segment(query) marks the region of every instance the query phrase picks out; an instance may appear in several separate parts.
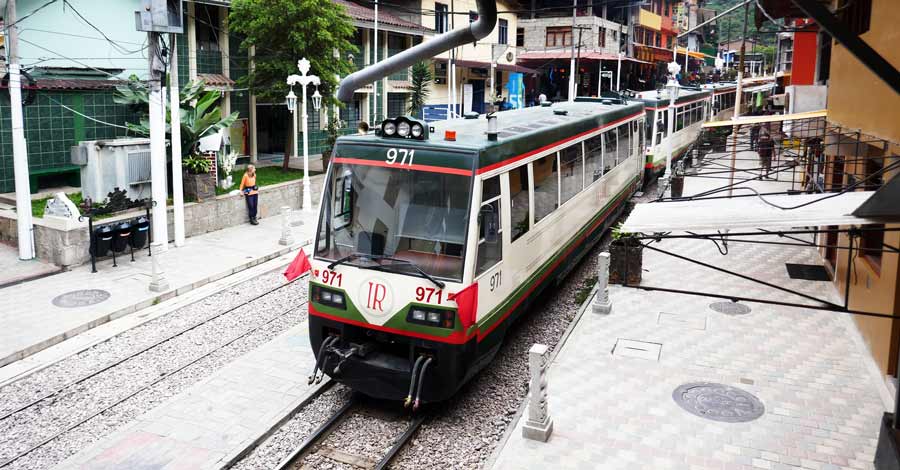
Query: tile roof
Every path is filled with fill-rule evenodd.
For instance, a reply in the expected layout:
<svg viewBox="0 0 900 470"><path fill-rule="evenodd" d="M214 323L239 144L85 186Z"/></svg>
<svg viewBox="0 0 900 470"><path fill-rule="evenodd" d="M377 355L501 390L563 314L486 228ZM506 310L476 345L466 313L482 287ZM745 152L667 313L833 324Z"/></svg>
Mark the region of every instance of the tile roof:
<svg viewBox="0 0 900 470"><path fill-rule="evenodd" d="M332 0L334 3L342 5L346 8L349 16L355 20L367 22L374 22L375 15L373 9L359 5L348 0ZM379 11L378 19L380 24L385 24L422 31L428 29L421 25L408 21L399 18L383 11Z"/></svg>
<svg viewBox="0 0 900 470"><path fill-rule="evenodd" d="M127 82L120 80L90 79L39 78L34 81L34 84L29 84L27 81L23 82L23 89L52 90L105 90L112 89ZM0 84L0 88L7 88L9 83L5 80Z"/></svg>
<svg viewBox="0 0 900 470"><path fill-rule="evenodd" d="M206 86L216 88L232 88L235 84L234 80L222 74L208 73L200 73L196 76L205 82Z"/></svg>

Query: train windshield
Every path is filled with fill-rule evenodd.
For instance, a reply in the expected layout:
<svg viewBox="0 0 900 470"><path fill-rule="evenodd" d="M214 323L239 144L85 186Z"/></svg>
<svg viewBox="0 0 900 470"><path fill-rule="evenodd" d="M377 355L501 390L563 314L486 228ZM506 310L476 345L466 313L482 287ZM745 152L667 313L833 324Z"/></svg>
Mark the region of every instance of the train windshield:
<svg viewBox="0 0 900 470"><path fill-rule="evenodd" d="M361 255L347 264L367 266L379 262L377 257L388 257L409 262L431 276L458 281L462 280L464 251L470 200L470 176L341 163L333 163L323 196L323 205L320 216L316 254L317 258L334 261Z"/></svg>

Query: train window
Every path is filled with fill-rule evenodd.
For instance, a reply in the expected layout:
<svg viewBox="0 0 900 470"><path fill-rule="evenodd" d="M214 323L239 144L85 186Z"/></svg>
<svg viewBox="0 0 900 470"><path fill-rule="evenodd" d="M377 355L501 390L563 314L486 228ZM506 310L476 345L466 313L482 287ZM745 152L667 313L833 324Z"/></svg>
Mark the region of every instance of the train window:
<svg viewBox="0 0 900 470"><path fill-rule="evenodd" d="M555 210L558 206L559 186L558 177L557 154L553 153L531 163L534 188L534 221L537 223Z"/></svg>
<svg viewBox="0 0 900 470"><path fill-rule="evenodd" d="M617 157L617 133L616 129L612 129L604 133L604 174L611 168L614 167L618 164Z"/></svg>
<svg viewBox="0 0 900 470"><path fill-rule="evenodd" d="M564 203L580 192L583 188L583 162L581 152L581 144L578 143L565 149L560 152L560 178L561 182L560 197L560 204Z"/></svg>
<svg viewBox="0 0 900 470"><path fill-rule="evenodd" d="M500 191L499 175L483 181L482 188L482 201L478 217L478 229L479 239L477 248L476 277L502 260L502 241Z"/></svg>
<svg viewBox="0 0 900 470"><path fill-rule="evenodd" d="M527 166L522 166L509 172L510 200L510 219L511 241L515 241L529 231L529 216L530 206L529 183L528 170Z"/></svg>
<svg viewBox="0 0 900 470"><path fill-rule="evenodd" d="M632 143L629 126L627 124L619 126L618 131L618 149L616 161L616 165L628 159L631 153Z"/></svg>
<svg viewBox="0 0 900 470"><path fill-rule="evenodd" d="M586 184L589 185L593 182L598 180L602 177L603 171L603 158L602 154L603 150L601 134L585 141L586 154L585 157L585 164Z"/></svg>

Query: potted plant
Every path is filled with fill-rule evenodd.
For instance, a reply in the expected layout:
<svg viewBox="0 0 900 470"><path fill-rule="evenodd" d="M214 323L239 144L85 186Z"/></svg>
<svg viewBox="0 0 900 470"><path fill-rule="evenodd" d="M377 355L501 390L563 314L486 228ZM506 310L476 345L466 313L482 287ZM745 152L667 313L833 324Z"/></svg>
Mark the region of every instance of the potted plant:
<svg viewBox="0 0 900 470"><path fill-rule="evenodd" d="M220 173L220 177L219 186L224 189L227 189L233 186L233 181L232 172L238 157L236 152L233 151L228 153L223 152L219 154L219 162L218 169Z"/></svg>
<svg viewBox="0 0 900 470"><path fill-rule="evenodd" d="M184 176L183 180L185 197L199 202L205 200L215 198L215 178L210 172L212 165L212 161L200 155L192 154L182 159L182 164L184 171Z"/></svg>
<svg viewBox="0 0 900 470"><path fill-rule="evenodd" d="M642 246L635 234L623 231L621 223L613 228L612 235L613 240L610 245L610 257L609 282L616 284L623 284L627 274L627 284L640 284L642 277Z"/></svg>

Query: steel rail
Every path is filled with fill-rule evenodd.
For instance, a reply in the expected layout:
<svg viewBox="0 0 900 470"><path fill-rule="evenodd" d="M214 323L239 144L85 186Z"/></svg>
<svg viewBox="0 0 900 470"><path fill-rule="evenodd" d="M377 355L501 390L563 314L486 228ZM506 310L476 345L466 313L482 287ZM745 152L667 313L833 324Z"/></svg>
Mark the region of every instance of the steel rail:
<svg viewBox="0 0 900 470"><path fill-rule="evenodd" d="M329 435L337 426L341 422L346 418L350 411L358 402L358 396L354 394L350 399L346 402L296 448L287 456L278 463L274 468L276 470L284 470L290 468L295 462L299 460L317 443Z"/></svg>
<svg viewBox="0 0 900 470"><path fill-rule="evenodd" d="M133 353L122 358L111 362L80 377L63 385L62 386L12 410L0 415L0 422L12 416L28 409L62 392L71 387L84 382L123 363L147 352L173 339L181 336L197 328L260 299L291 284L293 280L245 301L229 309L223 311L213 316L198 322L172 335L158 341L138 350ZM103 342L110 341L108 339Z"/></svg>
<svg viewBox="0 0 900 470"><path fill-rule="evenodd" d="M155 380L141 387L73 424L41 441L0 464L0 468L3 468L77 428L96 417L121 404L142 392L184 370L211 355L252 334L286 315L296 309L308 303L304 302L300 305L287 308L272 318L261 324L232 338L214 349L197 357L173 370L168 371Z"/></svg>

